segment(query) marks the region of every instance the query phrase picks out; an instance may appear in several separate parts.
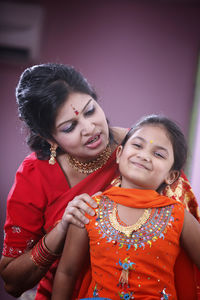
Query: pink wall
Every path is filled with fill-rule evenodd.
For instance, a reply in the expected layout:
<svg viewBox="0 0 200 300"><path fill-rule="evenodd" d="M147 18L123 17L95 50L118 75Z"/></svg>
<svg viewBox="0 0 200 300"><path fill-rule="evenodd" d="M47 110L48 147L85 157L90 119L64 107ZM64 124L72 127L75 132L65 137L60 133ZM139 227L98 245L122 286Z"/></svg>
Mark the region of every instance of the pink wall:
<svg viewBox="0 0 200 300"><path fill-rule="evenodd" d="M156 2L147 3L139 1L120 0L84 1L59 2L59 6L55 6L55 1L42 1L45 9L45 18L41 49L41 57L38 63L49 62L59 62L72 64L82 72L96 88L101 100L100 101L112 125L129 126L142 115L152 113L163 113L176 120L182 127L187 136L193 99L197 59L200 40L200 6L196 4L179 4ZM3 63L0 69L1 95L1 139L2 143L1 150L1 179L0 183L1 197L1 210L0 225L2 229L5 218L6 196L12 184L17 167L28 151L24 141L23 135L20 131L20 124L17 119L15 100L15 87L20 74L25 67L19 64L11 65ZM10 299L5 294L1 299ZM1 231L1 242L3 233Z"/></svg>

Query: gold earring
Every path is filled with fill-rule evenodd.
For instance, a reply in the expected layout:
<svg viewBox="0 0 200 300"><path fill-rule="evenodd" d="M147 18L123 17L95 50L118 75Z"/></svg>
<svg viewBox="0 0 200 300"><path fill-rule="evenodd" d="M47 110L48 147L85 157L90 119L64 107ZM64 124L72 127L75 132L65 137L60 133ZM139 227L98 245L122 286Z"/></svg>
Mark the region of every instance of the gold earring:
<svg viewBox="0 0 200 300"><path fill-rule="evenodd" d="M170 198L173 197L174 193L171 188L169 184L165 187L164 191L165 193L163 194Z"/></svg>
<svg viewBox="0 0 200 300"><path fill-rule="evenodd" d="M51 146L50 149L50 156L49 163L50 165L54 165L56 162L55 157L56 159L56 147L55 146Z"/></svg>

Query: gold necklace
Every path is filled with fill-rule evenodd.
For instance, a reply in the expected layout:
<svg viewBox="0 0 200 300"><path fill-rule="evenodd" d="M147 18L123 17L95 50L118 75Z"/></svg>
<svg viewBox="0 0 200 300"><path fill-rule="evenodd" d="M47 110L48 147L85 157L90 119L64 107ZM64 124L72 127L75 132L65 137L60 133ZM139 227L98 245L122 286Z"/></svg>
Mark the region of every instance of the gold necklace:
<svg viewBox="0 0 200 300"><path fill-rule="evenodd" d="M113 209L113 211L109 216L111 224L117 231L124 233L127 237L131 237L132 232L135 231L136 231L141 228L143 224L147 221L150 215L151 211L151 209L145 209L143 214L138 220L136 223L130 226L124 226L120 225L117 219L117 207L116 205Z"/></svg>
<svg viewBox="0 0 200 300"><path fill-rule="evenodd" d="M110 145L108 145L104 151L97 157L93 160L86 162L82 162L78 160L72 156L68 154L67 153L67 158L70 165L72 167L77 171L81 173L88 174L89 174L97 170L103 166L108 160L110 157L112 153L112 151Z"/></svg>

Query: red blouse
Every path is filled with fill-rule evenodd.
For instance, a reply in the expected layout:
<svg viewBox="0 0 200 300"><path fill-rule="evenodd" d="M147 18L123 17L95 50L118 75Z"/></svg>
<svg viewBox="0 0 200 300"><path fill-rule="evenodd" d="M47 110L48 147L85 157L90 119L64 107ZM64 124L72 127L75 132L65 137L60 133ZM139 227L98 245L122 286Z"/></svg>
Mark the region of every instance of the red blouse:
<svg viewBox="0 0 200 300"><path fill-rule="evenodd" d="M7 216L4 229L5 233L3 255L9 257L17 257L23 253L31 249L36 242L47 232L50 231L61 218L68 203L77 195L84 193L91 195L99 191L105 190L110 184L112 180L118 176L117 166L115 160L115 151L106 164L100 169L88 176L74 187L70 188L62 171L58 163L54 165L49 165L48 161L37 159L34 153L27 157L20 166L16 174L15 180L8 196L7 207ZM57 260L49 270L45 276L40 282L36 299L49 299L51 294L52 284L53 279L57 265Z"/></svg>

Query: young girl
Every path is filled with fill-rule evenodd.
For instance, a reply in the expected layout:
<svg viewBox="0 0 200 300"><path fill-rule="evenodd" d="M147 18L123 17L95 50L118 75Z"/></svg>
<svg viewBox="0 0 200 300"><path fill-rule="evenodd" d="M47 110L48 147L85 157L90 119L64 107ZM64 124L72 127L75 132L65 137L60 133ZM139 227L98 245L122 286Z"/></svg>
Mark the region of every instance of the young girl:
<svg viewBox="0 0 200 300"><path fill-rule="evenodd" d="M184 136L175 123L164 117L152 115L145 118L138 123L128 133L117 152L117 161L121 175L121 187L114 187L95 197L98 206L95 217L90 217L90 222L84 230L71 225L69 229L62 257L55 277L52 300L61 300L71 299L74 285L80 269L86 258L89 247L92 270L92 280L86 297L105 297L113 300L118 299L177 299L174 281L174 274L173 270L175 262L180 250L180 244L186 251L200 270L200 226L194 217L185 210L182 204L161 194L164 187L173 183L178 177L186 159L187 148Z"/></svg>

